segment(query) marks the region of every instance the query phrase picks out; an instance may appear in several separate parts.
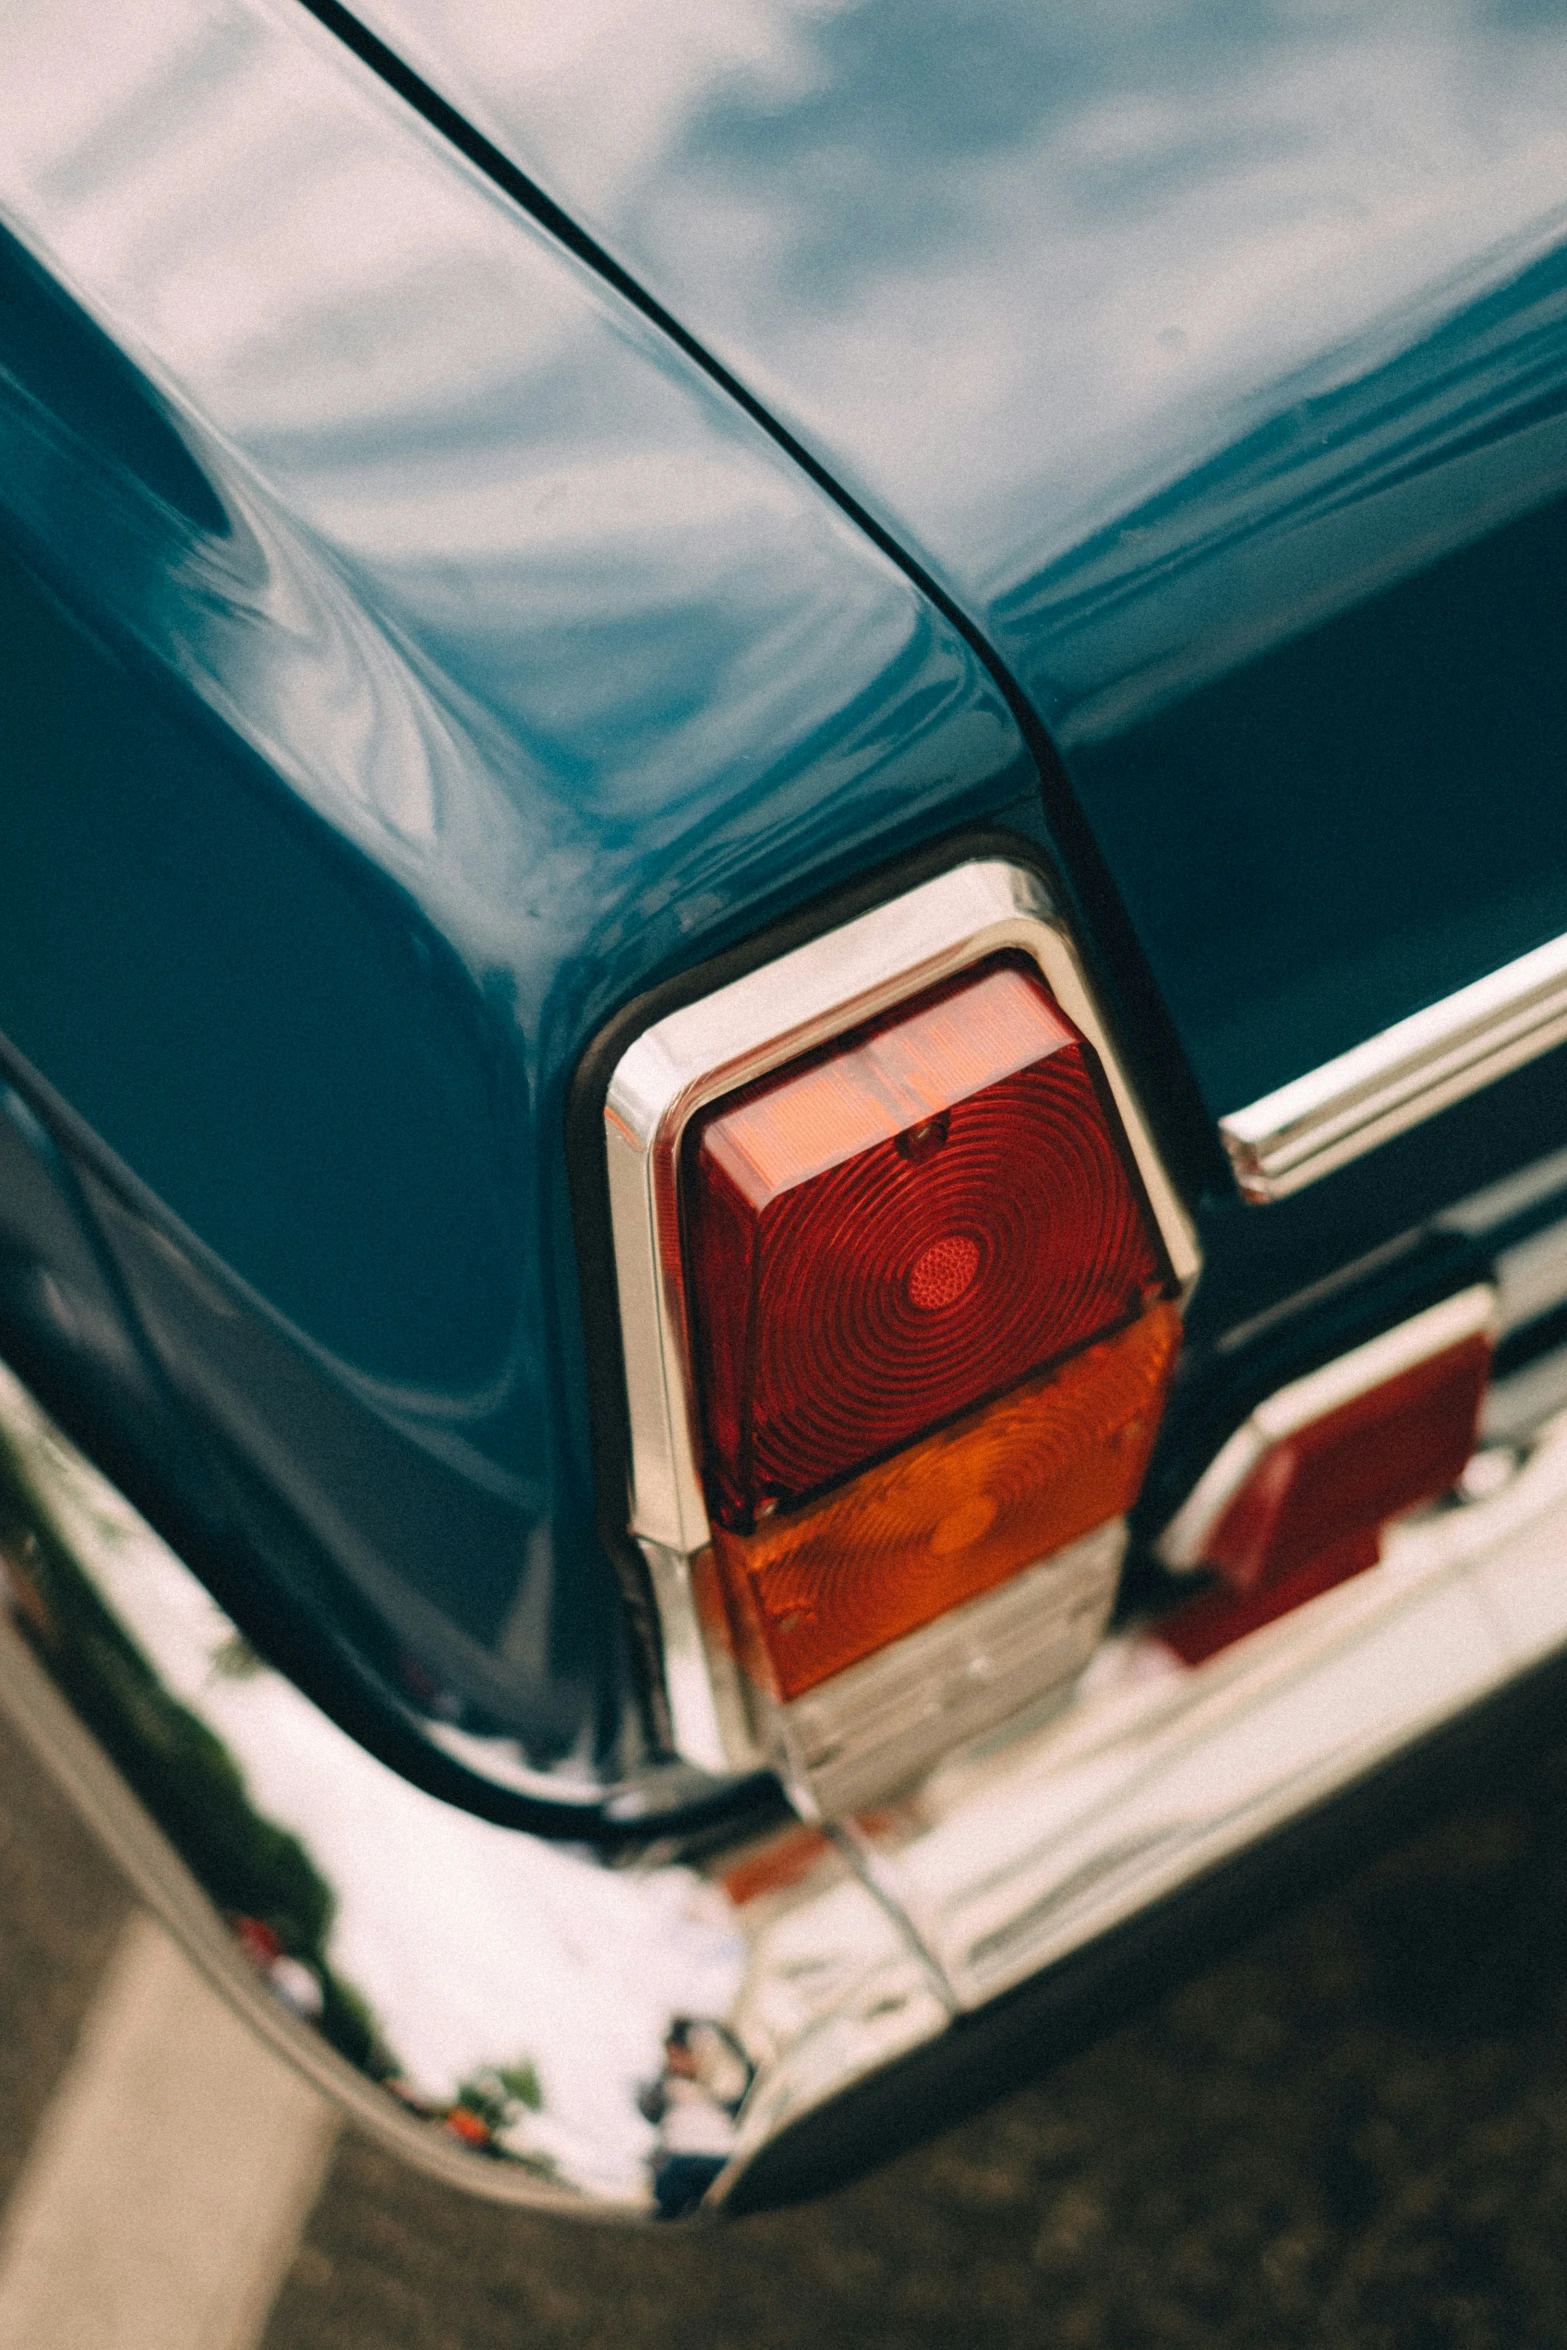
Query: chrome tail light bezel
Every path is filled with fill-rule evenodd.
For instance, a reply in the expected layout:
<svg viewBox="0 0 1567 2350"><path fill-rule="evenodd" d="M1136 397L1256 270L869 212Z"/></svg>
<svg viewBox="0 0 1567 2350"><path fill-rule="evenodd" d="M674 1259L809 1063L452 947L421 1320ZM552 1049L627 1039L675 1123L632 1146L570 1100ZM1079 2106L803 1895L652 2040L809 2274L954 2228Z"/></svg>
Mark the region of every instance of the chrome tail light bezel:
<svg viewBox="0 0 1567 2350"><path fill-rule="evenodd" d="M701 1478L677 1190L682 1141L691 1119L710 1103L936 983L1003 951L1026 955L1099 1057L1155 1225L1183 1296L1195 1281L1200 1261L1193 1225L1167 1171L1054 892L1040 870L1011 856L976 852L666 1012L638 1030L614 1058L601 1099L601 1144L624 1380L626 1526L652 1586L672 1742L687 1760L719 1773L776 1762L788 1739L759 1741L745 1694L716 1642L704 1638L690 1568L710 1538Z"/></svg>

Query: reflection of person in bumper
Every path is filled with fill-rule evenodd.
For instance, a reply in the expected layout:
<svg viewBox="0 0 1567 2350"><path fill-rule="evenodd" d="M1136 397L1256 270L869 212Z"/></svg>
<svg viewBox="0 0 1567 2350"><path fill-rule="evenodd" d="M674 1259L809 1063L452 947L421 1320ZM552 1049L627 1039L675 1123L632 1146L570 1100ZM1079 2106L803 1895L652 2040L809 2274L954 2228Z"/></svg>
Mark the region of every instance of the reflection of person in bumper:
<svg viewBox="0 0 1567 2350"><path fill-rule="evenodd" d="M725 2166L736 2140L735 2114L749 2084L751 2069L730 2034L703 2019L679 2016L673 2018L663 2044L664 2069L658 2081L643 2090L638 2102L645 2117L658 2125L659 2135L652 2159L652 2186L660 2218L675 2218L693 2209Z"/></svg>

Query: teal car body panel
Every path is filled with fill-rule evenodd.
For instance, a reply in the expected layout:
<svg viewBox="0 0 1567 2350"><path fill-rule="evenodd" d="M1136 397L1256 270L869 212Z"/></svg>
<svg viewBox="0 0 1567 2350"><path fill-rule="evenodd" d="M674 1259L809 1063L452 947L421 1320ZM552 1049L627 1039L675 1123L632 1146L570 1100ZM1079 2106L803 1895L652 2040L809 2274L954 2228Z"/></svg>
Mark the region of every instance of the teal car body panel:
<svg viewBox="0 0 1567 2350"><path fill-rule="evenodd" d="M652 974L957 821L1038 804L1035 769L983 664L900 573L699 372L431 137L309 18L240 7L170 12L191 46L147 88L179 163L116 189L126 258L72 239L71 173L112 175L113 121L27 122L8 136L7 212L53 267L8 241L3 406L7 627L3 1017L14 1079L65 1144L154 1362L288 1596L338 1628L388 1695L422 1720L522 1743L515 1779L585 1801L645 1751L614 1579L595 1538L572 1229L561 1155L562 1095L586 1037ZM245 110L248 140L211 160L202 233L179 266L145 270L134 247L176 235L192 200L190 149L230 105ZM321 208L394 225L380 273L318 267L309 235ZM261 155L274 195L258 216L249 191ZM100 99L120 98L123 61L106 61Z"/></svg>
<svg viewBox="0 0 1567 2350"><path fill-rule="evenodd" d="M549 29L489 0L369 0L356 12L683 323L934 577L1001 655L1052 736L1214 1116L1238 1107L1567 927L1567 801L1558 784L1567 672L1555 651L1567 597L1567 153L1559 131L1567 30L1558 11L1502 4L1427 15L1371 5L1216 10L1193 0L1045 12L1020 0L979 0L960 11L903 1L590 11Z"/></svg>
<svg viewBox="0 0 1567 2350"><path fill-rule="evenodd" d="M363 21L430 85L423 94L289 2L157 0L156 32L99 39L54 108L72 9L16 34L0 150L0 591L6 599L0 1014L12 1094L4 1326L41 1379L246 1563L224 1600L274 1643L299 1622L328 1657L323 1694L460 1799L579 1834L661 1736L596 1520L587 1373L564 1133L568 1085L591 1038L631 997L967 826L1009 829L1050 855L1204 1230L1187 1388L1223 1331L1561 1138L1561 1071L1549 1060L1261 1218L1233 1198L1200 1099L1216 1115L1567 924L1567 799L1550 782L1562 728L1567 345L1545 86L1567 49L1552 19L1477 15L1444 69L1477 89L1468 144L1438 107L1402 166L1333 114L1372 19L1259 12L1248 32L1175 8L1135 34L1115 9L1049 31L1016 4L935 16L650 10L628 55L591 19L524 68L503 11L376 6ZM1241 261L1299 246L1299 267L1251 298Z"/></svg>

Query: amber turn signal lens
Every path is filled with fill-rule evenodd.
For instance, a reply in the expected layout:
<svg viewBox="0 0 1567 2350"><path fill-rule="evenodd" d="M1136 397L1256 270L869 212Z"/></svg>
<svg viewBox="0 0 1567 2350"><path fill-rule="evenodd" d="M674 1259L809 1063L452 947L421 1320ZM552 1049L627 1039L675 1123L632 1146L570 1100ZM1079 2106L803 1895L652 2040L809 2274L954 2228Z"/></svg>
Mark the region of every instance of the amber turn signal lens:
<svg viewBox="0 0 1567 2350"><path fill-rule="evenodd" d="M749 1536L714 1527L713 1564L723 1593L734 1647L751 1678L780 1701L790 1699L1124 1512L1140 1490L1180 1338L1176 1308L1160 1303L1129 1326L971 1416L878 1465L815 1505L773 1517Z"/></svg>

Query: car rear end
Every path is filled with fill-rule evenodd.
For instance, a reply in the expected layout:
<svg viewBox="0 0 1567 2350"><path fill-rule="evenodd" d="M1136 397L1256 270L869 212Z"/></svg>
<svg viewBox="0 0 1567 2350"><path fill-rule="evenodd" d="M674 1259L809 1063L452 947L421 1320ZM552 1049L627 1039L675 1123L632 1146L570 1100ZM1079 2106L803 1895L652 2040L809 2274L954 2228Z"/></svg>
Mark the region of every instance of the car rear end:
<svg viewBox="0 0 1567 2350"><path fill-rule="evenodd" d="M1163 483L1117 475L1115 525L1064 520L1020 461L1012 538L991 529L979 435L970 508L935 468L876 471L857 400L815 413L765 319L725 312L723 272L678 276L681 149L657 168L642 242L558 143L581 99L474 82L460 41L240 1L207 15L164 0L157 53L99 52L69 120L25 103L59 65L60 24L24 42L6 203L9 688L3 1286L6 1695L141 1884L259 2027L407 2158L493 2197L661 2217L799 2194L1070 2043L1473 1753L1556 1705L1567 1644L1567 914L1554 801L1526 838L1532 751L1562 693L1534 638L1560 604L1557 263L1522 236L1292 383L1273 349L1213 413L1231 440L1199 461L1164 410ZM1427 612L1441 613L1445 695L1475 706L1510 661L1534 698L1499 814L1445 756L1411 786ZM145 151L123 133L127 90L153 89L167 131ZM1508 565L1532 587L1527 626L1487 592Z"/></svg>

